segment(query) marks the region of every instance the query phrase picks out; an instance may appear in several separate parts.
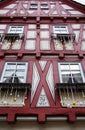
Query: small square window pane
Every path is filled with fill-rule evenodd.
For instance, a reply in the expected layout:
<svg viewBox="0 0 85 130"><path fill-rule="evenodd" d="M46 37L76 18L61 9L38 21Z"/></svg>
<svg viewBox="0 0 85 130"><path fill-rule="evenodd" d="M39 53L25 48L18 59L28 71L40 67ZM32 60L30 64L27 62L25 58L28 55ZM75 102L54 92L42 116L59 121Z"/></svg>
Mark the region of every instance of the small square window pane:
<svg viewBox="0 0 85 130"><path fill-rule="evenodd" d="M16 73L17 78L18 77L24 77L25 72L20 71L22 72L18 71Z"/></svg>
<svg viewBox="0 0 85 130"><path fill-rule="evenodd" d="M69 70L69 65L67 64L63 65L60 66L61 70Z"/></svg>
<svg viewBox="0 0 85 130"><path fill-rule="evenodd" d="M69 71L61 71L61 74L64 75L70 75L72 73Z"/></svg>
<svg viewBox="0 0 85 130"><path fill-rule="evenodd" d="M78 74L79 75L80 74L81 76L81 72L79 71L71 71L71 74Z"/></svg>
<svg viewBox="0 0 85 130"><path fill-rule="evenodd" d="M71 70L79 70L79 65L77 64L71 64L70 67Z"/></svg>
<svg viewBox="0 0 85 130"><path fill-rule="evenodd" d="M41 5L41 9L45 8L46 10L48 8L48 4L46 3L42 3Z"/></svg>
<svg viewBox="0 0 85 130"><path fill-rule="evenodd" d="M63 83L72 83L72 79L68 74L67 76L63 75L62 78Z"/></svg>
<svg viewBox="0 0 85 130"><path fill-rule="evenodd" d="M37 9L38 5L36 3L32 3L31 5L30 3L30 8L32 8Z"/></svg>
<svg viewBox="0 0 85 130"><path fill-rule="evenodd" d="M24 83L25 82L24 77L19 77L20 82Z"/></svg>
<svg viewBox="0 0 85 130"><path fill-rule="evenodd" d="M15 72L16 71L6 71L5 73L5 77L9 77L13 75Z"/></svg>
<svg viewBox="0 0 85 130"><path fill-rule="evenodd" d="M76 73L72 75L73 79L73 82L76 83L82 83L83 81L81 75L81 74Z"/></svg>
<svg viewBox="0 0 85 130"><path fill-rule="evenodd" d="M24 71L26 66L21 64L22 65L18 64L17 65L17 70L19 69L23 70L21 69L24 69Z"/></svg>
<svg viewBox="0 0 85 130"><path fill-rule="evenodd" d="M6 69L15 70L16 68L16 64L8 64L6 68Z"/></svg>

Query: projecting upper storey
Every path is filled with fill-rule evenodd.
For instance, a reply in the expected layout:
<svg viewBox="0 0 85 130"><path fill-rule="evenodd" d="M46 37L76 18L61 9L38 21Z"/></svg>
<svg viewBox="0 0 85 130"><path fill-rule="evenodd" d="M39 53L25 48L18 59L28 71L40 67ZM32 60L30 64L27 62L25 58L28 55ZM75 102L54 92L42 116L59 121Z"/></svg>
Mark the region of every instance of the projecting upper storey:
<svg viewBox="0 0 85 130"><path fill-rule="evenodd" d="M24 16L22 15L27 16L38 16L36 15L41 16L60 16L58 17L63 16L85 16L85 8L82 6L81 5L79 9L79 5L76 5L75 2L71 2L70 0L70 2L67 0L68 1L62 0L55 0L45 1L45 0L43 1L39 0L35 1L27 0L12 0L14 1L8 4L8 5L3 2L1 3L4 3L4 6L1 6L0 12L0 16ZM6 1L8 1L6 0L4 0ZM9 1L11 0L8 0Z"/></svg>
<svg viewBox="0 0 85 130"><path fill-rule="evenodd" d="M66 0L68 1L62 0L45 0L43 1L39 0L35 1L27 0L5 0L1 2L0 3L0 51L1 51L0 55L2 55L6 53L17 53L24 54L22 53L36 54L36 56L40 56L42 54L56 54L63 55L63 53L72 54L77 54L81 56L81 52L85 53L85 8L84 6L72 1Z"/></svg>
<svg viewBox="0 0 85 130"><path fill-rule="evenodd" d="M85 50L85 24L77 24L73 23L69 24L63 23L59 24L50 24L44 23L39 25L39 28L36 27L38 26L34 23L35 24L27 23L23 24L17 23L18 24L12 23L8 23L10 24L0 24L0 51L4 53L19 53L19 52L23 54L24 53L29 53L38 55L46 53L47 54L58 54L62 52L65 54L65 53L74 54L78 53L82 51L84 54Z"/></svg>

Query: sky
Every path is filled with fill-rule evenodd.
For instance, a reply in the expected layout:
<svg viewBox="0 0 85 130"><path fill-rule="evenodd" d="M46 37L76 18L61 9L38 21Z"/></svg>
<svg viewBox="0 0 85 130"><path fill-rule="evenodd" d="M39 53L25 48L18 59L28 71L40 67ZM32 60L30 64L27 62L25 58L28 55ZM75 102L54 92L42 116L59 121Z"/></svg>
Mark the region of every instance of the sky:
<svg viewBox="0 0 85 130"><path fill-rule="evenodd" d="M81 3L85 5L85 0L73 0L80 3Z"/></svg>

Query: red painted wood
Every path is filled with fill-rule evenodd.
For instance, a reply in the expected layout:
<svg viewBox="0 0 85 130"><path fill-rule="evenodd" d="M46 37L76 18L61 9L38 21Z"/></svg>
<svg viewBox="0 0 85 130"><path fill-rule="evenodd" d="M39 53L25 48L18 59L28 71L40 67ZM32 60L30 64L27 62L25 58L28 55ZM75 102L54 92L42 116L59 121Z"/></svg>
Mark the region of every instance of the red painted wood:
<svg viewBox="0 0 85 130"><path fill-rule="evenodd" d="M16 1L17 0L5 0L2 2L0 2L0 8L2 8Z"/></svg>
<svg viewBox="0 0 85 130"><path fill-rule="evenodd" d="M50 62L47 62L44 72L43 73L38 62L36 62L37 67L40 77L40 81L38 85L38 87L33 100L31 106L31 107L35 107L37 103L39 97L42 87L44 87L45 91L49 101L50 105L50 106L54 106L54 103L52 97L50 93L50 91L47 86L48 86L46 82L46 77L50 64Z"/></svg>
<svg viewBox="0 0 85 130"><path fill-rule="evenodd" d="M40 57L40 25L37 21L37 26L36 33L37 31L36 43L36 56L39 57Z"/></svg>

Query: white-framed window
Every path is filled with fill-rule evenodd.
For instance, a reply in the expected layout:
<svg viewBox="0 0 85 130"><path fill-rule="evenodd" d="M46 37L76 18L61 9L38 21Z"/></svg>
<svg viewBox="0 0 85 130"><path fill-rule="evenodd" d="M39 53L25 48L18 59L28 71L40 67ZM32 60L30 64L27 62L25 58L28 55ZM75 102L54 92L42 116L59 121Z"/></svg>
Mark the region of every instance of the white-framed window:
<svg viewBox="0 0 85 130"><path fill-rule="evenodd" d="M69 33L68 28L66 25L53 25L53 33L60 34L68 34Z"/></svg>
<svg viewBox="0 0 85 130"><path fill-rule="evenodd" d="M6 62L4 66L4 67L1 77L1 81L0 82L11 83L25 83L26 81L27 74L28 64L27 62Z"/></svg>
<svg viewBox="0 0 85 130"><path fill-rule="evenodd" d="M46 3L41 3L40 7L42 8L40 9L48 9L48 4Z"/></svg>
<svg viewBox="0 0 85 130"><path fill-rule="evenodd" d="M17 25L11 25L13 26L9 26L8 32L6 34L3 41L2 48L3 50L7 50L11 48L10 47L14 50L19 50L21 47L23 38L24 38L23 32L24 30L24 26L19 25L15 26Z"/></svg>
<svg viewBox="0 0 85 130"><path fill-rule="evenodd" d="M31 3L30 6L31 9L37 9L38 7L39 6L35 3Z"/></svg>
<svg viewBox="0 0 85 130"><path fill-rule="evenodd" d="M58 63L59 74L60 78L60 82L63 83L81 83L85 82L85 79L81 64L82 63L76 62L60 62L62 63Z"/></svg>
<svg viewBox="0 0 85 130"><path fill-rule="evenodd" d="M8 30L8 33L23 33L24 29L24 26L19 25L15 26L17 25L11 25Z"/></svg>

